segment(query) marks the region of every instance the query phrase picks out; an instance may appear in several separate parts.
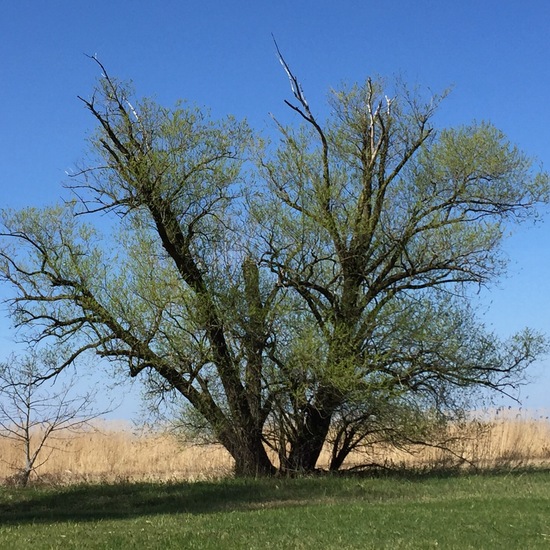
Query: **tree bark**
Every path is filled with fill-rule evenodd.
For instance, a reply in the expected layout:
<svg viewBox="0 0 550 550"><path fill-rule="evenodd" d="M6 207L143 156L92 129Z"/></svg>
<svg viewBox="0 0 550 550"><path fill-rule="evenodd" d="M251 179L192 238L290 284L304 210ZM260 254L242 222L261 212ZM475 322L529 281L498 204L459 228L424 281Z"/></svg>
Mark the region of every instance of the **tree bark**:
<svg viewBox="0 0 550 550"><path fill-rule="evenodd" d="M270 459L263 444L261 432L254 430L248 433L243 433L240 437L234 433L220 435L220 441L230 453L235 462L234 472L237 477L266 477L274 475L277 471Z"/></svg>
<svg viewBox="0 0 550 550"><path fill-rule="evenodd" d="M285 468L286 472L291 474L308 473L314 471L325 441L330 425L330 416L325 416L319 411L316 410L309 413L307 419L306 424L300 432L293 443L288 457L287 464Z"/></svg>
<svg viewBox="0 0 550 550"><path fill-rule="evenodd" d="M304 415L305 420L293 441L291 443L291 447L284 470L291 474L295 474L313 472L324 446L331 424L333 414L338 404L337 392L330 388L324 387L319 390L316 400L307 406Z"/></svg>

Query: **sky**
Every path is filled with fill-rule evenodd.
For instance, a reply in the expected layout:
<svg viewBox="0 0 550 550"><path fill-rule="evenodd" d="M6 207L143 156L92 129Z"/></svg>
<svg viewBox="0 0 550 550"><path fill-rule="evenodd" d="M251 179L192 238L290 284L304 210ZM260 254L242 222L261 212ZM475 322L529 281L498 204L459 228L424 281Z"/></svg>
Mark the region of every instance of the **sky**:
<svg viewBox="0 0 550 550"><path fill-rule="evenodd" d="M272 34L301 82L313 112L322 112L328 91L342 83L362 82L369 76L400 77L435 93L452 88L437 117L438 126L453 126L487 119L505 132L508 138L544 167L550 170L550 32L550 3L545 0L414 0L375 2L368 0L259 0L145 1L97 0L88 4L77 0L3 0L0 9L0 207L18 208L51 204L69 196L63 186L70 171L86 154L86 139L95 124L77 96L89 96L101 71L87 56L96 55L112 75L133 82L138 97L148 96L169 107L182 98L209 108L214 116L246 117L252 126L268 133L274 131L270 113L283 120L293 120L283 101L291 97L288 81L278 61ZM550 334L550 213L543 212L541 223L515 230L504 246L509 262L508 276L478 294L481 317L488 327L505 337L526 326ZM550 358L545 358L531 369L532 382L522 390L522 405L530 410L550 408ZM123 404L113 415L130 419L140 414L138 389L129 387L116 396ZM0 311L0 358L15 348L9 319Z"/></svg>

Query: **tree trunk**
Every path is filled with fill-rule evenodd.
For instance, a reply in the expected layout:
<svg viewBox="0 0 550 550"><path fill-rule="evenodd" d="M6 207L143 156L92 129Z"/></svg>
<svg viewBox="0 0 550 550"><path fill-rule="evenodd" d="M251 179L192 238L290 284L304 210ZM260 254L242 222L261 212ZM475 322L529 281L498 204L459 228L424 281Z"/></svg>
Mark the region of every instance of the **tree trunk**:
<svg viewBox="0 0 550 550"><path fill-rule="evenodd" d="M233 433L228 436L221 436L220 440L231 455L235 462L234 472L237 477L265 477L274 475L277 471L268 456L262 441L262 437L261 432L252 431L239 437Z"/></svg>
<svg viewBox="0 0 550 550"><path fill-rule="evenodd" d="M30 479L30 476L32 472L32 469L25 468L20 470L13 476L14 484L19 487L26 487Z"/></svg>
<svg viewBox="0 0 550 550"><path fill-rule="evenodd" d="M306 473L314 471L325 442L330 427L332 415L332 410L321 410L311 404L306 411L305 416L305 421L295 439L291 443L291 448L284 468L288 473L293 474Z"/></svg>
<svg viewBox="0 0 550 550"><path fill-rule="evenodd" d="M333 386L326 385L320 387L314 400L306 406L303 415L304 421L300 424L297 434L290 443L290 451L283 469L290 474L313 472L329 433L334 412L341 403L342 397L339 391Z"/></svg>
<svg viewBox="0 0 550 550"><path fill-rule="evenodd" d="M337 452L333 454L329 466L329 471L333 472L339 470L342 466L345 460L351 451L351 448L344 448L346 449L341 449Z"/></svg>

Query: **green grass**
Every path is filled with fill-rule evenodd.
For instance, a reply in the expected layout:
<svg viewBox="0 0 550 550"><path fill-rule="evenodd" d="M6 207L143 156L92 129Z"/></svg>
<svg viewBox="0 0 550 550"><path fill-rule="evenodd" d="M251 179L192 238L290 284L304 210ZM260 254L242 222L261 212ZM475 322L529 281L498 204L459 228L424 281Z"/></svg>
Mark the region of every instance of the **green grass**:
<svg viewBox="0 0 550 550"><path fill-rule="evenodd" d="M213 548L290 549L311 548L344 550L350 548L450 548L463 549L550 548L550 472L530 472L511 474L449 477L421 476L375 478L361 477L317 477L297 479L234 480L194 483L93 485L58 488L0 489L0 549L89 548L119 549Z"/></svg>

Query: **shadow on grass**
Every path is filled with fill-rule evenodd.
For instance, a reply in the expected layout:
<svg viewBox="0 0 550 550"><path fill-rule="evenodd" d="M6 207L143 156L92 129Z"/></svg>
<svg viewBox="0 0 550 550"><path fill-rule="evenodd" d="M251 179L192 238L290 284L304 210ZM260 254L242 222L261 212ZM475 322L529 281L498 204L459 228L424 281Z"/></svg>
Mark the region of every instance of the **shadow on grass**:
<svg viewBox="0 0 550 550"><path fill-rule="evenodd" d="M118 519L161 514L205 514L231 510L250 510L264 507L307 504L313 500L320 500L336 493L346 493L338 490L342 485L341 481L328 479L323 483L319 478L279 479L231 479L208 482L182 483L126 483L107 485L83 485L63 487L7 488L0 489L0 523L18 524L32 522L91 521L102 519ZM345 499L345 494L339 495Z"/></svg>
<svg viewBox="0 0 550 550"><path fill-rule="evenodd" d="M450 477L449 472L427 473L385 472L374 475L363 473L328 475L288 479L230 479L208 482L182 483L125 483L106 485L83 485L63 487L0 488L0 524L51 523L66 521L78 522L117 519L127 519L145 516L165 514L209 514L226 511L250 510L262 508L300 506L313 503L359 501L376 503L402 497L405 483L408 487L407 493L410 497L410 482ZM510 476L525 475L523 471L488 473L492 476L506 475ZM536 470L546 475L550 470ZM386 479L386 483L379 483L382 478Z"/></svg>

